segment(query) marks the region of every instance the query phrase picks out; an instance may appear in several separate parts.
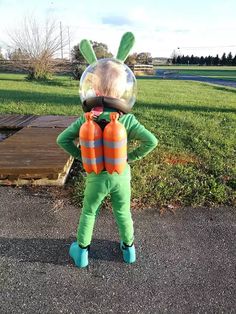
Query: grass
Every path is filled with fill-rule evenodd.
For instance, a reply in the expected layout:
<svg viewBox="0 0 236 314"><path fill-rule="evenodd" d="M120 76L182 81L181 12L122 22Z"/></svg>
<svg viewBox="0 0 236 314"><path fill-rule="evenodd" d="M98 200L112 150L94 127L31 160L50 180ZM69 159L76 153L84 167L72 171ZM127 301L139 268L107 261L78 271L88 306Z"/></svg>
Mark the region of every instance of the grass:
<svg viewBox="0 0 236 314"><path fill-rule="evenodd" d="M177 72L180 74L185 75L189 75L200 76L209 77L227 80L234 81L236 81L236 67L215 67L195 66L174 66L164 67L160 66L162 67L157 67L157 69L161 69L172 70Z"/></svg>
<svg viewBox="0 0 236 314"><path fill-rule="evenodd" d="M180 206L218 205L222 204L227 205L235 204L236 171L235 166L235 158L236 136L235 132L236 120L236 89L189 81L149 80L138 80L138 93L137 102L134 107L133 112L140 121L158 137L159 143L158 148L142 160L132 164L133 206L137 208L149 207L153 208L167 206L174 208ZM0 113L47 114L79 115L82 113L78 94L78 82L72 80L67 77L57 77L52 81L47 83L27 82L22 75L0 74ZM78 202L82 196L83 176L79 175L78 180L75 184L75 193L79 195Z"/></svg>

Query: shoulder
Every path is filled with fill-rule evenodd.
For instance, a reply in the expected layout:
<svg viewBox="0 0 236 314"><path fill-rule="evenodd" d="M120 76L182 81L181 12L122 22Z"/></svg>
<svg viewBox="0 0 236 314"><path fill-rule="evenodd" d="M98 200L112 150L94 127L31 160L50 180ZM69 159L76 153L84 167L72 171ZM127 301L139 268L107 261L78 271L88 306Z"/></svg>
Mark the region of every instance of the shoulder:
<svg viewBox="0 0 236 314"><path fill-rule="evenodd" d="M130 132L138 127L139 127L140 123L139 122L134 115L135 114L127 113L129 114L124 114L120 119L119 121L124 125L128 134L129 137L130 133Z"/></svg>
<svg viewBox="0 0 236 314"><path fill-rule="evenodd" d="M137 121L137 120L134 115L135 114L128 113L123 115L122 115L119 120L120 120L121 123L130 123L136 121Z"/></svg>

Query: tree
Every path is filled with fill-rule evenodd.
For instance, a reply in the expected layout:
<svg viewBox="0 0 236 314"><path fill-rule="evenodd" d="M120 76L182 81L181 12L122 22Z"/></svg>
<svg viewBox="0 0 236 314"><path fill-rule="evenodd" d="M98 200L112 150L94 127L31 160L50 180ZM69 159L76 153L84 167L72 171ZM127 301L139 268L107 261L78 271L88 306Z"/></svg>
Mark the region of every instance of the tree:
<svg viewBox="0 0 236 314"><path fill-rule="evenodd" d="M78 44L74 46L71 52L72 60L74 61L78 61L80 63L86 63L86 61L83 56L81 52L80 53L79 44Z"/></svg>
<svg viewBox="0 0 236 314"><path fill-rule="evenodd" d="M226 65L228 65L228 66L232 65L233 57L231 52L229 52L229 54L227 56L226 61Z"/></svg>
<svg viewBox="0 0 236 314"><path fill-rule="evenodd" d="M54 71L54 65L53 58L58 51L64 47L68 43L68 39L66 40L60 35L59 28L56 24L55 21L47 20L43 26L33 18L29 17L24 19L24 21L21 27L11 33L10 36L15 50L21 51L22 55L28 60L28 65L26 66L22 64L28 72L28 77L31 79L47 79Z"/></svg>
<svg viewBox="0 0 236 314"><path fill-rule="evenodd" d="M218 66L220 62L219 56L217 53L216 57L213 58L213 65Z"/></svg>
<svg viewBox="0 0 236 314"><path fill-rule="evenodd" d="M236 54L232 60L232 65L235 66L236 66Z"/></svg>
<svg viewBox="0 0 236 314"><path fill-rule="evenodd" d="M174 49L171 55L172 63L172 64L176 64L177 63L177 59L178 55Z"/></svg>
<svg viewBox="0 0 236 314"><path fill-rule="evenodd" d="M205 60L203 56L201 56L199 62L200 65L204 65L205 64Z"/></svg>
<svg viewBox="0 0 236 314"><path fill-rule="evenodd" d="M195 59L194 55L191 55L189 62L191 65L194 64L195 64Z"/></svg>
<svg viewBox="0 0 236 314"><path fill-rule="evenodd" d="M137 63L144 64L152 64L152 58L151 53L147 52L142 52L138 54L137 57Z"/></svg>
<svg viewBox="0 0 236 314"><path fill-rule="evenodd" d="M10 60L16 61L20 61L28 58L27 57L27 56L23 54L20 48L19 48L17 49L16 49L12 51L9 52L8 56Z"/></svg>
<svg viewBox="0 0 236 314"><path fill-rule="evenodd" d="M223 53L222 58L221 56L220 64L222 65L226 65L226 53Z"/></svg>
<svg viewBox="0 0 236 314"><path fill-rule="evenodd" d="M101 43L94 41L90 41L91 43L97 58L98 59L107 58L111 58L114 56L108 51L108 47L106 44L99 42ZM81 63L86 63L86 61L81 53L79 49L79 44L78 44L74 46L71 52L72 58L72 60L77 61Z"/></svg>
<svg viewBox="0 0 236 314"><path fill-rule="evenodd" d="M1 50L1 46L0 48L0 60L3 60L4 58Z"/></svg>
<svg viewBox="0 0 236 314"><path fill-rule="evenodd" d="M98 59L106 58L110 58L114 56L108 51L108 46L105 44L100 42L92 41L92 45L97 58Z"/></svg>
<svg viewBox="0 0 236 314"><path fill-rule="evenodd" d="M181 56L178 55L176 59L176 64L181 64Z"/></svg>
<svg viewBox="0 0 236 314"><path fill-rule="evenodd" d="M125 61L125 64L129 65L133 65L137 63L137 59L136 61L137 57L137 53L132 53L134 54L129 55Z"/></svg>

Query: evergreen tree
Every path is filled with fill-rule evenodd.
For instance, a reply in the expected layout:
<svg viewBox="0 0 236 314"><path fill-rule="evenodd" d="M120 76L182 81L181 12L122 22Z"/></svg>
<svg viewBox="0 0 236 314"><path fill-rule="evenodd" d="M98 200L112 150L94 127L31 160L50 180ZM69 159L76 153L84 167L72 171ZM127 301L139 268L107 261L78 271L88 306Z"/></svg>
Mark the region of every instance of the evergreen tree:
<svg viewBox="0 0 236 314"><path fill-rule="evenodd" d="M192 54L189 61L190 64L195 64L195 58L193 54Z"/></svg>
<svg viewBox="0 0 236 314"><path fill-rule="evenodd" d="M236 54L232 60L232 65L235 66L236 66Z"/></svg>
<svg viewBox="0 0 236 314"><path fill-rule="evenodd" d="M226 57L226 53L223 53L223 54L221 58L220 63L222 66L226 65L227 60Z"/></svg>
<svg viewBox="0 0 236 314"><path fill-rule="evenodd" d="M232 54L230 51L229 54L227 56L226 61L226 65L230 66L231 64L232 66L233 56L232 58Z"/></svg>
<svg viewBox="0 0 236 314"><path fill-rule="evenodd" d="M199 64L203 66L205 64L205 60L203 56L201 56L200 59Z"/></svg>
<svg viewBox="0 0 236 314"><path fill-rule="evenodd" d="M219 56L217 53L216 57L213 58L213 65L218 66L220 62Z"/></svg>
<svg viewBox="0 0 236 314"><path fill-rule="evenodd" d="M195 57L195 64L200 65L200 58L199 57Z"/></svg>

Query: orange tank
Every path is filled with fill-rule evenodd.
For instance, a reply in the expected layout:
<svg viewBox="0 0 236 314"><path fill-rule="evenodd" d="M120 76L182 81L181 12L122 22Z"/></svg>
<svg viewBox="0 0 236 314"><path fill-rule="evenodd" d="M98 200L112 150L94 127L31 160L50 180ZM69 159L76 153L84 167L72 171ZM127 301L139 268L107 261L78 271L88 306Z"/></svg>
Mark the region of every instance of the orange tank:
<svg viewBox="0 0 236 314"><path fill-rule="evenodd" d="M105 128L103 132L103 140L104 160L105 168L111 175L113 172L122 173L126 167L127 159L127 135L125 127L118 121L119 114L113 111L110 115L110 122Z"/></svg>
<svg viewBox="0 0 236 314"><path fill-rule="evenodd" d="M89 112L85 113L86 121L80 128L79 137L83 167L87 173L96 172L94 173L98 174L104 169L103 152L103 136L102 131L98 124L93 121L93 113Z"/></svg>

